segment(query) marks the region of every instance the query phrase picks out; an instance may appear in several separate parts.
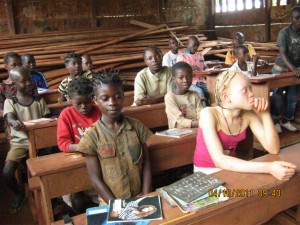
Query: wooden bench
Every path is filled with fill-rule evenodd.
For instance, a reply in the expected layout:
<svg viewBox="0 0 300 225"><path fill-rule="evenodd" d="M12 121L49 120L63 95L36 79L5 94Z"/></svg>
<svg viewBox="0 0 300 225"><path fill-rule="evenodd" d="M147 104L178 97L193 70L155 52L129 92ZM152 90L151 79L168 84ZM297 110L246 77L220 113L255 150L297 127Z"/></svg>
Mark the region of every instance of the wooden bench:
<svg viewBox="0 0 300 225"><path fill-rule="evenodd" d="M223 170L212 175L226 182L225 185L231 197L228 201L223 202L206 207L194 213L187 214L183 214L178 207L173 208L162 198L162 204L164 220L150 221L150 225L165 224L180 224L184 225L195 224L207 225L216 224L222 224L226 225L237 224L261 224L268 221L276 214L289 208L300 204L300 196L298 193L300 182L300 172L296 173L292 179L286 182L281 182L269 174L240 173ZM293 163L297 165L299 171L300 165L300 143L286 148L282 150L279 155L266 155L256 159L253 161L266 162L280 160L285 160ZM74 225L86 225L86 218L85 213L72 218ZM236 192L252 193L250 197L242 196L238 198ZM297 210L295 216L295 220L300 222L300 215ZM52 225L63 225L63 221L52 222ZM269 193L266 195L263 193ZM158 194L154 192L153 194Z"/></svg>

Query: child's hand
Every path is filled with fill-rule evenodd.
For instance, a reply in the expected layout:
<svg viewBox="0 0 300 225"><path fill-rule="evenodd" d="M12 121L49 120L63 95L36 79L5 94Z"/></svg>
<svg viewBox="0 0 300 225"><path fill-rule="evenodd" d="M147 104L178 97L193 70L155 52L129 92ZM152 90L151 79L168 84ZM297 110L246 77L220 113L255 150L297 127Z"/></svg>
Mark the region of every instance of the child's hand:
<svg viewBox="0 0 300 225"><path fill-rule="evenodd" d="M12 124L13 129L15 129L17 131L25 130L26 128L26 127L23 122L19 120L15 120Z"/></svg>
<svg viewBox="0 0 300 225"><path fill-rule="evenodd" d="M262 98L255 98L254 101L254 110L256 110L258 112L263 112L267 110L268 108L268 101L266 99Z"/></svg>
<svg viewBox="0 0 300 225"><path fill-rule="evenodd" d="M150 102L151 98L148 96L144 96L143 98L139 99L138 98L135 102L137 106L145 105L150 104L152 104Z"/></svg>
<svg viewBox="0 0 300 225"><path fill-rule="evenodd" d="M296 77L300 78L300 68L298 68L292 71L296 76Z"/></svg>
<svg viewBox="0 0 300 225"><path fill-rule="evenodd" d="M258 61L259 65L263 66L264 67L269 65L267 61L262 59L259 59Z"/></svg>
<svg viewBox="0 0 300 225"><path fill-rule="evenodd" d="M215 66L212 68L216 70L222 69L222 65L220 64Z"/></svg>
<svg viewBox="0 0 300 225"><path fill-rule="evenodd" d="M269 166L270 171L270 175L271 174L278 179L282 181L286 181L290 179L295 173L296 169L297 166L291 163L286 162L282 161L273 161L275 162L270 162L270 168Z"/></svg>

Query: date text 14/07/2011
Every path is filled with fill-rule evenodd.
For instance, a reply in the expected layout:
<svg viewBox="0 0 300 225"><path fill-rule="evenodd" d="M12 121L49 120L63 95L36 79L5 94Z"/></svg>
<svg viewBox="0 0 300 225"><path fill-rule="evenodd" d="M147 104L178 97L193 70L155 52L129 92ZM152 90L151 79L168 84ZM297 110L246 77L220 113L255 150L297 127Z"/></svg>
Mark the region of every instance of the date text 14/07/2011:
<svg viewBox="0 0 300 225"><path fill-rule="evenodd" d="M227 197L231 198L236 197L251 197L255 196L256 192L258 197L280 197L281 195L281 190L279 189L259 189L256 191L252 189L210 189L208 192L209 197Z"/></svg>

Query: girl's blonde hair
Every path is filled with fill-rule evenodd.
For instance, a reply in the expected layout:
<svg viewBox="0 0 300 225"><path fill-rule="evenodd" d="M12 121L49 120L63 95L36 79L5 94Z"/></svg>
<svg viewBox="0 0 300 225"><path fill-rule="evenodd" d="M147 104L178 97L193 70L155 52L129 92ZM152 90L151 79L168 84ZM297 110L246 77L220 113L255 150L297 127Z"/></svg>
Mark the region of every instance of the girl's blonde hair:
<svg viewBox="0 0 300 225"><path fill-rule="evenodd" d="M217 105L221 106L223 105L222 102L221 95L224 90L230 85L230 83L235 76L240 75L244 75L240 72L234 71L225 71L221 73L217 76L215 83L215 88L214 93L215 91L215 97Z"/></svg>

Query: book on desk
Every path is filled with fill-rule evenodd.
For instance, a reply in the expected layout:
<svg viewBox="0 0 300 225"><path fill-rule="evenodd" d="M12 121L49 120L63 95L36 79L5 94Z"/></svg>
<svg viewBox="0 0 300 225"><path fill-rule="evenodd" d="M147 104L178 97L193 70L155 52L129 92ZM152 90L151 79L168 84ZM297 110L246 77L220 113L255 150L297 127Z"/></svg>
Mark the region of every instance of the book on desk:
<svg viewBox="0 0 300 225"><path fill-rule="evenodd" d="M41 118L37 119L24 121L21 121L26 125L28 125L41 124L50 122L55 121L58 119L56 118Z"/></svg>
<svg viewBox="0 0 300 225"><path fill-rule="evenodd" d="M162 220L162 212L160 198L159 196L145 196L141 197L122 199L117 199L109 200L109 206L107 220L108 224L113 223L135 222L143 221L148 222L151 220Z"/></svg>
<svg viewBox="0 0 300 225"><path fill-rule="evenodd" d="M191 135L197 132L197 130L193 129L187 129L189 128L183 129L177 128L173 128L171 129L170 129L162 131L156 132L156 135L163 136L171 137L175 138L179 138Z"/></svg>
<svg viewBox="0 0 300 225"><path fill-rule="evenodd" d="M221 186L224 182L218 179L217 179L210 175L205 174L201 172L197 172L174 183L165 187L163 187L161 191L160 189L160 193L165 192L162 196L169 196L175 203L184 213L191 212L195 211L199 209L214 203L227 200L222 193L225 188ZM215 193L220 193L220 195L215 195ZM170 204L172 204L169 199Z"/></svg>

